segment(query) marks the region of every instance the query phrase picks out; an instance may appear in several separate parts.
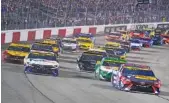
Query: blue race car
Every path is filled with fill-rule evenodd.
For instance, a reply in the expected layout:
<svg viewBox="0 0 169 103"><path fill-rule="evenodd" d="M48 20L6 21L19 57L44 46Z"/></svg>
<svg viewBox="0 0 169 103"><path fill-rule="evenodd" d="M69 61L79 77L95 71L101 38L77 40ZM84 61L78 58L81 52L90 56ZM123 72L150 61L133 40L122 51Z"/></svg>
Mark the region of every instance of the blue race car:
<svg viewBox="0 0 169 103"><path fill-rule="evenodd" d="M25 69L24 72L26 73L41 74L49 74L55 76L55 77L59 75L59 63L57 59L56 60L57 56L53 53L49 53L49 52L44 53L35 51L36 52L30 52L24 59L24 65Z"/></svg>
<svg viewBox="0 0 169 103"><path fill-rule="evenodd" d="M141 49L143 45L142 41L141 43L140 40L136 39L131 39L130 42L131 50L141 50Z"/></svg>
<svg viewBox="0 0 169 103"><path fill-rule="evenodd" d="M162 36L160 35L156 35L152 38L153 42L153 45L163 45L164 41Z"/></svg>
<svg viewBox="0 0 169 103"><path fill-rule="evenodd" d="M153 43L153 40L152 39L148 37L143 37L145 38L137 38L143 45L143 47L152 47Z"/></svg>

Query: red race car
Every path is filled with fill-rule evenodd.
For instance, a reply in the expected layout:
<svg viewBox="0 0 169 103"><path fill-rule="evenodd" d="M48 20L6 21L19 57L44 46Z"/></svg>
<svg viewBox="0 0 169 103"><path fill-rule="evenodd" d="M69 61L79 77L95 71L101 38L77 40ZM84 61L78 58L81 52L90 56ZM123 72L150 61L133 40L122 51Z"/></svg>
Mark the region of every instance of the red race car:
<svg viewBox="0 0 169 103"><path fill-rule="evenodd" d="M108 41L117 40L122 40L122 34L117 32L112 32L114 33L110 33L105 35L105 39Z"/></svg>
<svg viewBox="0 0 169 103"><path fill-rule="evenodd" d="M137 37L138 38L143 38L145 35L142 31L136 30L130 32L130 37L133 38Z"/></svg>

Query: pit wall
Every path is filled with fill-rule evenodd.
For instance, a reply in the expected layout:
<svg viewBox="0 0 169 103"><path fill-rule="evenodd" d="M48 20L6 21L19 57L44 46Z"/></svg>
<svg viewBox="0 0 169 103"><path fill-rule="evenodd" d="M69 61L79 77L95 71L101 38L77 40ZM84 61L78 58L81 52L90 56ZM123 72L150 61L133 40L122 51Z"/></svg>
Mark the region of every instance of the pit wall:
<svg viewBox="0 0 169 103"><path fill-rule="evenodd" d="M106 26L107 27L122 26L126 26L128 30L136 28L138 26L144 26L152 28L156 28L158 24L168 24L169 22L160 22L156 23L147 23L125 24L109 25L99 25L83 26L66 27L50 28L45 28L31 29L15 30L11 30L1 31L1 44L9 43L13 42L26 41L31 41L39 39L44 39L48 38L52 35L57 35L61 37L65 37L70 36L74 34L83 33L91 33L95 35L97 35L98 32L103 32Z"/></svg>

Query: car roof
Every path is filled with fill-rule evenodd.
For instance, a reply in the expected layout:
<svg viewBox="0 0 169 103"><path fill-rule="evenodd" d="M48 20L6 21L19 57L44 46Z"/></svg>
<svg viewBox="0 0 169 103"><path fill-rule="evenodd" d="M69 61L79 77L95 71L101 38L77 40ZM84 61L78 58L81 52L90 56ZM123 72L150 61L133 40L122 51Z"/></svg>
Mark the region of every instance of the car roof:
<svg viewBox="0 0 169 103"><path fill-rule="evenodd" d="M135 64L129 63L127 63L122 66L125 68L131 69L134 70L132 69L137 70L147 70L152 71L150 67L146 65Z"/></svg>
<svg viewBox="0 0 169 103"><path fill-rule="evenodd" d="M8 46L15 46L28 47L29 49L30 45L31 44L25 43L12 43Z"/></svg>

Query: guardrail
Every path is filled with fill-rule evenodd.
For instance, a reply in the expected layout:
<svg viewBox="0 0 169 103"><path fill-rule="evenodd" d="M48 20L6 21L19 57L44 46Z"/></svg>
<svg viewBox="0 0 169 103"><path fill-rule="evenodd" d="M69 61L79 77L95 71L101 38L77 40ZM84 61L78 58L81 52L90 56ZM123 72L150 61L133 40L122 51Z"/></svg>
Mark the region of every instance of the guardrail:
<svg viewBox="0 0 169 103"><path fill-rule="evenodd" d="M100 25L82 26L67 27L51 28L42 28L34 29L16 30L11 30L1 31L1 44L9 43L12 42L27 41L31 41L39 39L44 39L50 37L52 35L57 35L63 37L64 37L79 33L91 33L95 35L96 34L99 32L101 32L105 31L105 28L111 28L109 27L117 28L121 30L127 30L131 29L147 27L151 28L155 28L160 24L169 24L169 22L160 22L156 23L144 23L130 24L126 24L108 25Z"/></svg>

